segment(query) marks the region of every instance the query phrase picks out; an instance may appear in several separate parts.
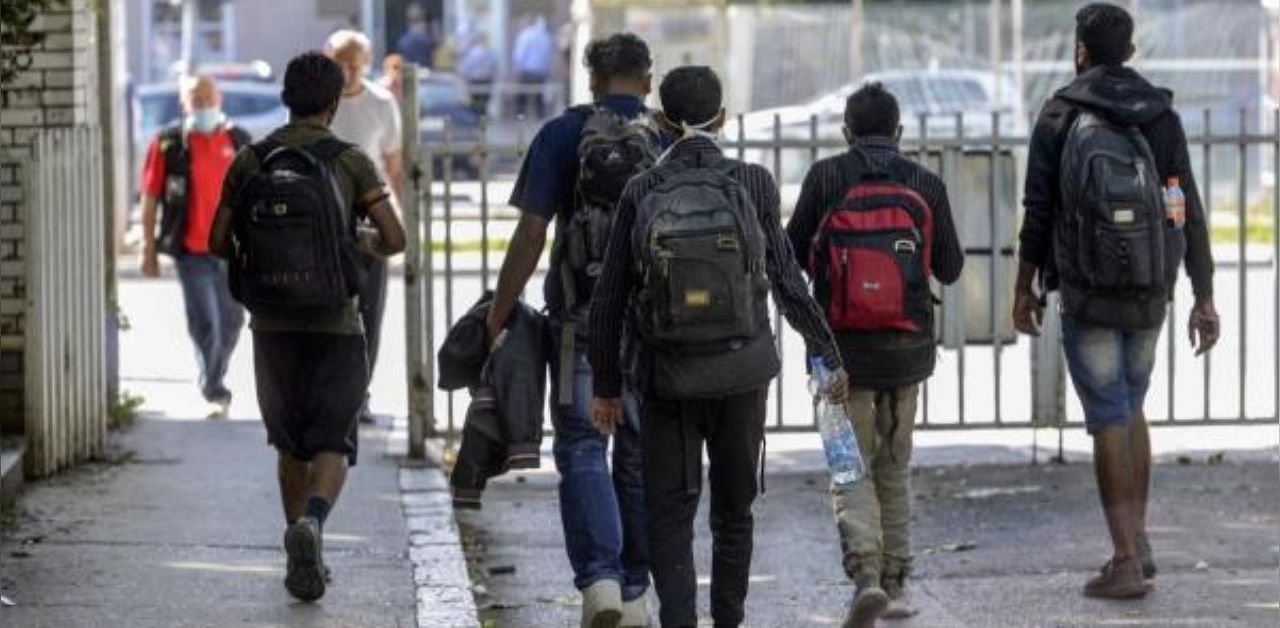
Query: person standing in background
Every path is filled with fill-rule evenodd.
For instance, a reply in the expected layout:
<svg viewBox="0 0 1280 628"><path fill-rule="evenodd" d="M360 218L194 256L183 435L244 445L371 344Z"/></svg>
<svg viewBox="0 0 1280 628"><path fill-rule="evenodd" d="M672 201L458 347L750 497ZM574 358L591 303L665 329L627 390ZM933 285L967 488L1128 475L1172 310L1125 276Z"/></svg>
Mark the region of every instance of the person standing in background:
<svg viewBox="0 0 1280 628"><path fill-rule="evenodd" d="M370 40L361 32L341 29L329 38L326 53L343 68L345 82L340 104L330 128L337 138L358 145L371 159L377 168L380 179L388 183L394 205L401 199L401 120L398 105L389 92L364 76L373 58ZM387 279L387 262L383 256L366 255L361 257L365 273L359 296L359 306L365 332L370 380L374 371L378 353L382 320L385 308ZM362 423L374 423L367 400L359 415Z"/></svg>
<svg viewBox="0 0 1280 628"><path fill-rule="evenodd" d="M382 74L379 79L378 84L390 93L398 104L402 96L402 88L400 80L403 64L403 55L393 51L386 54L383 60L382 67Z"/></svg>
<svg viewBox="0 0 1280 628"><path fill-rule="evenodd" d="M520 88L516 101L516 110L518 115L528 115L532 112L539 120L545 116L545 106L542 89L550 77L555 53L555 45L544 16L526 17L527 24L517 36L512 55L512 67L515 71Z"/></svg>
<svg viewBox="0 0 1280 628"><path fill-rule="evenodd" d="M498 68L498 58L490 46L487 33L480 31L473 35L467 45L458 67L458 73L467 83L474 110L479 115L486 115L488 106Z"/></svg>
<svg viewBox="0 0 1280 628"><path fill-rule="evenodd" d="M233 395L223 381L244 321L244 312L228 291L226 263L209 253L208 236L216 210L223 179L238 149L251 143L248 133L229 123L221 109L222 98L212 78L204 74L183 79L179 93L185 118L160 132L151 144L147 154L141 185L143 234L142 275L153 278L159 276L158 253L173 257L182 289L188 332L196 349L199 372L199 385L204 399L217 407L212 416L226 416ZM162 209L157 236L157 206Z"/></svg>
<svg viewBox="0 0 1280 628"><path fill-rule="evenodd" d="M430 26L426 9L419 3L415 2L406 6L406 13L407 31L397 40L396 50L408 61L424 68L434 68L433 61L438 43L430 31Z"/></svg>

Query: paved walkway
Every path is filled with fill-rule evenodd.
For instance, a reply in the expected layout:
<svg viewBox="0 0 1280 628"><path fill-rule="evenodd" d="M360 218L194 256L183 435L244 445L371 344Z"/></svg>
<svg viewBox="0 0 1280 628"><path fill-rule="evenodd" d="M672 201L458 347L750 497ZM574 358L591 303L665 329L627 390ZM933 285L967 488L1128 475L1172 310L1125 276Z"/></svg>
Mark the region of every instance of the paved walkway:
<svg viewBox="0 0 1280 628"><path fill-rule="evenodd" d="M282 525L275 480L274 456L265 443L265 432L258 421L182 421L145 419L116 438L107 462L88 464L56 478L27 486L16 525L7 525L0 549L0 589L16 605L0 609L2 625L30 627L332 626L405 627L417 625L416 604L419 595L436 604L453 597L456 604L443 610L464 610L458 624L429 622L421 625L474 625L474 614L467 618L469 599L457 602L458 590L434 575L452 567L455 574L462 570L456 543L448 550L449 517L428 509L439 472L400 469L398 459L387 455L386 429L363 430L361 457L326 527L326 557L336 580L320 604L297 604L282 587L284 556L280 549ZM416 542L445 561L418 573L416 590L404 510L415 514ZM446 536L425 537L423 533L441 529Z"/></svg>
<svg viewBox="0 0 1280 628"><path fill-rule="evenodd" d="M956 465L955 460L981 460L989 452L984 448L952 445L921 450L921 460L944 460L944 466L924 466L915 472L916 508L913 534L917 555L916 599L923 612L912 621L880 624L895 628L1150 626L1262 627L1280 625L1280 490L1276 450L1227 453L1223 462L1209 465L1207 453L1172 454L1155 469L1150 532L1161 571L1154 594L1137 603L1086 600L1079 589L1110 552L1089 464L1039 464ZM838 626L844 605L853 592L839 567L839 551L822 473L812 452L775 452L770 446L768 493L757 502L755 555L747 615L748 627ZM485 493L483 511L458 513L474 574L480 574L487 594L479 598L481 616L495 626L573 626L581 609L563 551L554 473L545 470L499 480ZM701 614L706 621L710 546L704 497L696 529Z"/></svg>

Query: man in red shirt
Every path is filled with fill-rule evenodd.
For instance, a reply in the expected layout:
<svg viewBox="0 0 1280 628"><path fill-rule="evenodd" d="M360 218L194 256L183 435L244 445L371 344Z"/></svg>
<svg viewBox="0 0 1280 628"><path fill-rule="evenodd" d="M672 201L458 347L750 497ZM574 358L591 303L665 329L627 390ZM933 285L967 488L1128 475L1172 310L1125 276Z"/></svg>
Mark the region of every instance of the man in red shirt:
<svg viewBox="0 0 1280 628"><path fill-rule="evenodd" d="M232 395L223 380L245 316L229 292L226 263L208 251L209 234L221 191L224 176L238 149L252 141L246 132L231 125L221 110L221 97L211 77L200 75L183 79L180 94L185 118L160 132L148 149L141 185L144 244L141 273L147 277L159 277L158 253L165 253L173 258L183 292L188 332L196 348L201 392L207 401L218 406L213 415L225 417ZM157 206L161 209L157 234Z"/></svg>

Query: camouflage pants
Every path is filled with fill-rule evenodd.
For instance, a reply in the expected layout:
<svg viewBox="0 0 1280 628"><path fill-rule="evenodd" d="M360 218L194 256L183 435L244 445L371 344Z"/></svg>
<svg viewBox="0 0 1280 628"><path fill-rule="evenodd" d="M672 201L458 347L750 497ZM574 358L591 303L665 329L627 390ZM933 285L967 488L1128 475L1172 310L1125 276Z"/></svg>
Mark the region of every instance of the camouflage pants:
<svg viewBox="0 0 1280 628"><path fill-rule="evenodd" d="M888 577L902 577L909 572L911 561L909 532L910 510L910 459L912 447L912 435L919 386L914 384L885 390L853 388L846 408L852 419L868 473L866 478L850 486L830 486L833 508L842 545L844 569L851 579L862 569L874 571Z"/></svg>

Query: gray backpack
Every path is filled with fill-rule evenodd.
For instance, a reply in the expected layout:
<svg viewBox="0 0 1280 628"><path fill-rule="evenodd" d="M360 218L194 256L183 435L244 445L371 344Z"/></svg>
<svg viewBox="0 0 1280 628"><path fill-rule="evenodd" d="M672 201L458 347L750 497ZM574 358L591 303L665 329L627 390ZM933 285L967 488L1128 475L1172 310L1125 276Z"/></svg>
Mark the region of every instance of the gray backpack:
<svg viewBox="0 0 1280 628"><path fill-rule="evenodd" d="M742 184L731 175L741 164L723 158L710 167L692 167L674 162L660 166L660 182L640 201L632 234L639 285L635 323L650 355L650 387L660 396L671 399L717 397L750 390L766 383L778 372L778 359L770 331L767 301L769 284L765 274L766 245L756 208Z"/></svg>

